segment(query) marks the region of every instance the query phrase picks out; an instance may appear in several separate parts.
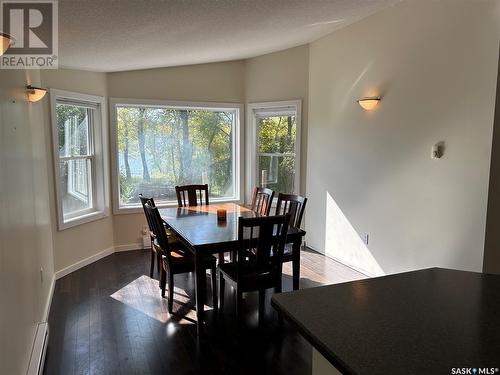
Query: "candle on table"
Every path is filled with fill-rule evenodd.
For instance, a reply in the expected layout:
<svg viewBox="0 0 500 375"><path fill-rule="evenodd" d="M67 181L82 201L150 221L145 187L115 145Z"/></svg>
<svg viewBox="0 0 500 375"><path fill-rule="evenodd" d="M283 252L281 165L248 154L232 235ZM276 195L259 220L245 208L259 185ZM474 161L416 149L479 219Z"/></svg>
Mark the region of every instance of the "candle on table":
<svg viewBox="0 0 500 375"><path fill-rule="evenodd" d="M217 220L220 221L225 221L226 219L227 213L226 209L220 208L221 209L217 209Z"/></svg>

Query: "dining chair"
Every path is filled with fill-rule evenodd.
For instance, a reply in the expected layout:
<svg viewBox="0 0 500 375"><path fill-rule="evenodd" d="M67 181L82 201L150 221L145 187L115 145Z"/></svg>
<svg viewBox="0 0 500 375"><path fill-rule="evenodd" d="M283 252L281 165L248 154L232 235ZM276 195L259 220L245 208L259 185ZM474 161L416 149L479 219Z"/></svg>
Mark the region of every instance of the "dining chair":
<svg viewBox="0 0 500 375"><path fill-rule="evenodd" d="M209 205L208 184L203 185L193 185L175 186L176 194L178 202L178 207L184 207L202 205Z"/></svg>
<svg viewBox="0 0 500 375"><path fill-rule="evenodd" d="M241 314L242 292L259 291L259 321L264 313L265 289L274 288L276 292L281 292L282 278L282 257L289 223L290 214L276 216L265 216L250 218L238 218L238 240L236 261L219 265L219 284L220 312L224 305L225 282L229 283L236 291L236 313L237 319ZM247 257L249 252L254 253L253 257Z"/></svg>
<svg viewBox="0 0 500 375"><path fill-rule="evenodd" d="M276 206L275 215L279 215L290 214L290 227L294 227L300 229L301 224L308 198L297 195L279 193ZM286 243L283 255L283 262L293 262L292 268L294 274L300 272L300 255L294 258L293 255L293 247L291 243Z"/></svg>
<svg viewBox="0 0 500 375"><path fill-rule="evenodd" d="M251 209L259 214L264 216L268 216L270 212L273 199L274 195L274 191L268 188L259 187L255 187L252 198Z"/></svg>
<svg viewBox="0 0 500 375"><path fill-rule="evenodd" d="M208 184L202 185L191 185L177 186L175 187L178 203L178 207L186 207L202 205L209 205ZM218 255L219 263L224 263L224 253L220 252Z"/></svg>
<svg viewBox="0 0 500 375"><path fill-rule="evenodd" d="M147 201L145 208L152 221L155 236L154 245L162 254L162 265L160 277L160 285L162 292L161 296L165 298L166 280L168 275L168 311L172 314L173 306L174 280L174 275L184 273L195 271L195 261L193 253L186 248L179 242L175 244L175 247L169 244L168 238L163 227L163 221L160 215L157 207L154 207ZM202 257L201 266L206 270L210 268L211 272L213 299L214 309L217 309L216 276L216 258L210 255Z"/></svg>
<svg viewBox="0 0 500 375"><path fill-rule="evenodd" d="M155 265L155 257L156 259L157 269L157 273L160 274L161 264L161 252L157 251L153 245L155 236L153 229L153 224L152 224L150 216L146 210L145 204L149 202L152 207L155 207L155 203L153 197L146 197L139 193L139 197L144 211L148 225L151 242L151 256L150 275L151 279L153 276Z"/></svg>

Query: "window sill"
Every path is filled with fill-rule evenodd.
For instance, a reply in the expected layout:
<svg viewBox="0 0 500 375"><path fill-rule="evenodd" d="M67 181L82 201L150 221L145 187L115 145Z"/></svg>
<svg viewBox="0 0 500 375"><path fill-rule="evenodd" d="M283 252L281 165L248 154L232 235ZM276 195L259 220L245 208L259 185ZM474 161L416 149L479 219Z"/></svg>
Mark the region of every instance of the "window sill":
<svg viewBox="0 0 500 375"><path fill-rule="evenodd" d="M97 211L93 212L73 218L67 220L63 222L58 222L58 231L61 231L67 229L94 221L100 220L108 216L108 209L103 211Z"/></svg>
<svg viewBox="0 0 500 375"><path fill-rule="evenodd" d="M139 202L137 206L123 207L119 207L118 209L114 209L113 212L114 215L139 214L137 213L144 214L144 211ZM237 198L232 199L210 199L210 203L214 204L219 203L234 203L242 205L243 201ZM175 208L179 205L175 202L171 202L173 203L161 204L157 203L156 206L161 209L162 208Z"/></svg>

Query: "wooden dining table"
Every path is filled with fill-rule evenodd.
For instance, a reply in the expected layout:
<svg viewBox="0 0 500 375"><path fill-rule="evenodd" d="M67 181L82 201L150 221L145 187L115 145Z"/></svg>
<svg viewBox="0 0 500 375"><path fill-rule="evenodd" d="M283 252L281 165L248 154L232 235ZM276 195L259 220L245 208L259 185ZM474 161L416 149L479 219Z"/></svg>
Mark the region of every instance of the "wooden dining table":
<svg viewBox="0 0 500 375"><path fill-rule="evenodd" d="M165 208L159 209L160 215L167 225L194 254L195 262L195 283L197 326L198 335L202 334L202 328L204 320L204 300L206 288L206 275L205 270L201 265L202 256L218 253L236 251L238 242L238 217L246 218L259 216L255 212L243 206L233 203L217 203L215 204L203 205L179 208ZM299 289L300 271L300 248L305 231L292 227L288 230L287 243L292 243L293 269L293 290ZM227 213L225 221L217 221L217 209L225 209Z"/></svg>

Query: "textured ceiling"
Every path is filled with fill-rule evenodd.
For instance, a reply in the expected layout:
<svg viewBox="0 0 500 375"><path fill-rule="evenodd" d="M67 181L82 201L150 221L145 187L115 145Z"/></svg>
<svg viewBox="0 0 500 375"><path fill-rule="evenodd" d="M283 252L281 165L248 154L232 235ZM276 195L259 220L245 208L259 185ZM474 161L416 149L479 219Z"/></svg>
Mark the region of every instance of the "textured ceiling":
<svg viewBox="0 0 500 375"><path fill-rule="evenodd" d="M60 67L109 72L193 64L242 59L276 51L307 43L400 1L395 0L159 0L59 0L59 45Z"/></svg>

